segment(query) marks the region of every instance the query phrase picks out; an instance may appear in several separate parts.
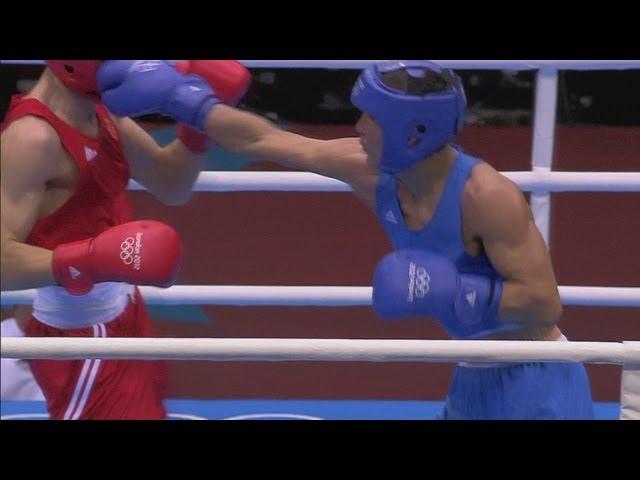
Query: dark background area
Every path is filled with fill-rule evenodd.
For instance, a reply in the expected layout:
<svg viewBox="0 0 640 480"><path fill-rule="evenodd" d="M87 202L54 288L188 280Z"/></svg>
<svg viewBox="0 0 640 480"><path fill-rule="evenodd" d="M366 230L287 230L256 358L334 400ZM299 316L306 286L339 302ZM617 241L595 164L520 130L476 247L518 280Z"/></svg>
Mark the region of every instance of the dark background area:
<svg viewBox="0 0 640 480"><path fill-rule="evenodd" d="M322 124L354 124L359 113L349 102L350 91L359 73L355 70L297 69L253 69L253 85L244 102L246 107L292 122ZM559 76L558 109L557 121L563 124L640 125L640 70L620 71L560 71ZM463 80L469 102L468 124L485 124L526 125L531 123L535 84L535 71L458 71ZM9 93L15 91L18 87L27 88L30 80L36 80L42 70L42 66L15 65L2 65L0 84L0 114L4 114L9 102Z"/></svg>

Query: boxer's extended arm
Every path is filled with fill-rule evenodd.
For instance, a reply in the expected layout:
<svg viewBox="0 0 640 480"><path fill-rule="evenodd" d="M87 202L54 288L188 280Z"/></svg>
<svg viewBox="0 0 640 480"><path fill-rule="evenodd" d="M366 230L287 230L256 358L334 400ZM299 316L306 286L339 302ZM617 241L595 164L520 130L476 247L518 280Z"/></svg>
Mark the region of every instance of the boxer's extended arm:
<svg viewBox="0 0 640 480"><path fill-rule="evenodd" d="M177 127L178 139L164 148L160 147L151 136L128 117L114 117L120 131L125 155L130 165L132 178L140 183L163 203L174 205L186 203L190 196L194 184L204 164L203 154L210 148L210 142L208 137L191 126L181 122ZM139 67L140 81L135 85L143 89L143 93L132 92L132 96L139 99L147 93L145 87L162 89L166 78L172 78L179 81L187 75L197 75L177 96L176 104L181 106L167 106L167 113L174 114L178 111L196 111L201 101L210 106L220 102L234 104L245 94L250 82L250 75L247 69L238 62L231 60L180 61L175 70L167 64L155 62L143 62L137 63L132 61L114 62L106 66L107 73L111 72L107 83L111 83L113 75L126 75L126 69ZM119 111L120 103L132 104L131 96L116 94L118 87L105 94L104 100L107 106L114 107L114 102L109 100L114 96L120 99L115 107L115 111ZM146 78L144 74L149 74L154 68L158 68L156 80ZM197 100L190 100L193 94Z"/></svg>
<svg viewBox="0 0 640 480"><path fill-rule="evenodd" d="M157 61L134 61L114 60L105 62L98 73L103 101L112 112L121 116L131 116L149 113L162 113L168 115L198 131L206 133L210 138L226 148L257 158L265 159L328 176L347 182L372 206L377 173L373 167L367 164L367 157L356 138L327 141L316 140L282 131L266 119L225 106L204 75L183 75L165 62Z"/></svg>
<svg viewBox="0 0 640 480"><path fill-rule="evenodd" d="M255 159L271 161L290 167L337 179L349 184L367 205L373 206L375 201L375 188L378 172L367 161L367 156L357 138L345 138L330 140L318 140L282 130L268 120L257 115L218 104L209 114L204 129L210 137L220 145L228 149L251 157Z"/></svg>

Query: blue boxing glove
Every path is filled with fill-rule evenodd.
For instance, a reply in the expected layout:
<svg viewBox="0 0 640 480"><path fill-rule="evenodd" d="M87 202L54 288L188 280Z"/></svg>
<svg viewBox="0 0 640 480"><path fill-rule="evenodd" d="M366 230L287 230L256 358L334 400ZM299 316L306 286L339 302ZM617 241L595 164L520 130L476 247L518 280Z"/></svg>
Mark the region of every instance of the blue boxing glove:
<svg viewBox="0 0 640 480"><path fill-rule="evenodd" d="M373 283L373 307L379 316L389 319L396 319L405 317L428 316L435 317L453 338L468 338L481 336L509 328L498 321L498 314L502 293L502 280L482 275L464 274L459 273L455 265L446 258L421 250L402 250L387 255L379 263L375 271Z"/></svg>
<svg viewBox="0 0 640 480"><path fill-rule="evenodd" d="M199 76L182 74L166 61L154 60L109 60L103 62L98 73L98 79L103 102L112 113L121 116L137 116L155 113L166 115L203 132L209 110L222 101L217 98L208 82Z"/></svg>

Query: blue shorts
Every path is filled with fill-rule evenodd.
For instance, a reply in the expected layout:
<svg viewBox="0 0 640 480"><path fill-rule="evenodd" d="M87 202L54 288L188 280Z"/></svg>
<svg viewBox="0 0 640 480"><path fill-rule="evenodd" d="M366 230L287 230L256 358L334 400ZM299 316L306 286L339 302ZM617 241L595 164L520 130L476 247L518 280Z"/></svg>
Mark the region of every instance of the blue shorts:
<svg viewBox="0 0 640 480"><path fill-rule="evenodd" d="M489 368L457 366L454 375L453 384L446 401L442 419L461 420L524 420L528 419L567 420L588 420L594 418L593 406L588 376L584 364L574 363L528 363Z"/></svg>

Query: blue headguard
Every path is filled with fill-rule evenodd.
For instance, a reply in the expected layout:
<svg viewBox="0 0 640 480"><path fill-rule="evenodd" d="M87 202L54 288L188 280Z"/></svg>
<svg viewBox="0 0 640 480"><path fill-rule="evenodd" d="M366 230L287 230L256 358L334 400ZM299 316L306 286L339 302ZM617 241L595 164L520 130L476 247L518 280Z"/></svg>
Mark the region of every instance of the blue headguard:
<svg viewBox="0 0 640 480"><path fill-rule="evenodd" d="M414 164L436 152L453 140L454 136L463 128L467 103L461 80L453 71L443 69L432 62L416 60L383 62L369 67L362 72L354 87L351 98L353 105L373 118L380 125L383 135L383 148L380 169L387 172L396 173L406 170ZM431 72L442 75L448 84L444 90L418 94L411 94L391 88L383 83L382 74L405 69L410 76L421 78Z"/></svg>

